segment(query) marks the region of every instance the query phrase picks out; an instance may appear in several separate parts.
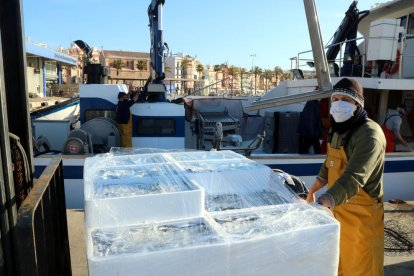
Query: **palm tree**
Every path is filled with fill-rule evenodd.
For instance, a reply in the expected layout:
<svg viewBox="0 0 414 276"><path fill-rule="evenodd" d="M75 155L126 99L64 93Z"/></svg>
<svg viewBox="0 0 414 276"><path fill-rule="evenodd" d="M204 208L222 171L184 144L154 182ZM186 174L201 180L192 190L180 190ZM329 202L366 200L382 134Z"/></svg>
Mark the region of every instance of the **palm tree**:
<svg viewBox="0 0 414 276"><path fill-rule="evenodd" d="M230 66L228 70L228 75L231 76L231 96L233 96L233 85L234 87L233 82L234 78L238 73L238 68L234 66Z"/></svg>
<svg viewBox="0 0 414 276"><path fill-rule="evenodd" d="M191 65L192 61L186 57L184 57L181 62L182 72L182 77L187 78L187 71L189 66ZM187 91L187 86L185 81L184 80L182 87L183 90L186 91ZM186 93L185 91L184 93Z"/></svg>
<svg viewBox="0 0 414 276"><path fill-rule="evenodd" d="M252 71L251 73L254 74L255 84L254 82L254 87L255 91L254 95L256 95L257 91L257 84L256 86L257 80L257 76L260 76L262 73L262 69L260 67L256 66L255 66Z"/></svg>
<svg viewBox="0 0 414 276"><path fill-rule="evenodd" d="M273 77L273 72L270 70L265 70L263 75L265 79L265 89L267 93L268 89L268 80L271 79L272 75Z"/></svg>
<svg viewBox="0 0 414 276"><path fill-rule="evenodd" d="M182 60L181 65L183 69L186 68L188 68L191 64L191 60L186 57L185 56ZM184 73L184 70L183 71Z"/></svg>
<svg viewBox="0 0 414 276"><path fill-rule="evenodd" d="M248 70L246 68L242 68L242 66L239 71L240 75L240 80L241 94L243 94L243 82L244 76L248 74Z"/></svg>
<svg viewBox="0 0 414 276"><path fill-rule="evenodd" d="M199 86L198 84L199 87L198 88L200 91L201 94L202 77L202 73L204 69L204 66L201 64L197 64L196 69L196 70L198 74L198 82ZM203 92L204 94L204 91Z"/></svg>
<svg viewBox="0 0 414 276"><path fill-rule="evenodd" d="M117 69L117 75L119 75L119 70L123 68L121 67L124 67L124 64L121 59L120 59L113 61L112 66Z"/></svg>
<svg viewBox="0 0 414 276"><path fill-rule="evenodd" d="M138 70L143 71L141 70L147 69L147 61L145 60L138 60L137 65L136 65Z"/></svg>
<svg viewBox="0 0 414 276"><path fill-rule="evenodd" d="M222 71L221 70L221 65L214 65L214 72L216 72L216 96L218 93L217 89L218 77L218 72Z"/></svg>
<svg viewBox="0 0 414 276"><path fill-rule="evenodd" d="M291 78L291 74L290 70L285 70L287 71L283 71L283 75L282 76L284 80L290 80Z"/></svg>
<svg viewBox="0 0 414 276"><path fill-rule="evenodd" d="M284 72L282 68L278 66L275 66L274 68L274 72L276 80L276 85L278 85L279 76L283 76Z"/></svg>
<svg viewBox="0 0 414 276"><path fill-rule="evenodd" d="M205 67L201 64L197 64L196 68L196 72L197 71L199 75L203 72L204 68Z"/></svg>

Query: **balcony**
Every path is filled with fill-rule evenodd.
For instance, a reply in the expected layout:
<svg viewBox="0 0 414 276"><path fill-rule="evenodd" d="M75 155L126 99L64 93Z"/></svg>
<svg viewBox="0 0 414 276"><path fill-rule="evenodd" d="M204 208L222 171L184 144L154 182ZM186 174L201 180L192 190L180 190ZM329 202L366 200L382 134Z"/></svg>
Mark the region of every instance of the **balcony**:
<svg viewBox="0 0 414 276"><path fill-rule="evenodd" d="M120 69L118 70L114 68L110 69L109 79L118 80L147 80L150 75L149 71L136 71L128 69Z"/></svg>

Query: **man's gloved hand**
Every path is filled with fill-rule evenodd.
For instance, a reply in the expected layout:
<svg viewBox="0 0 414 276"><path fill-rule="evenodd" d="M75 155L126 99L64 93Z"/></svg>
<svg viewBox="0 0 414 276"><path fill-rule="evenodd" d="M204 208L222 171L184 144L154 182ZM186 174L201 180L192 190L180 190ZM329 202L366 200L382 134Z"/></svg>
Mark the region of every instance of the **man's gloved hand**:
<svg viewBox="0 0 414 276"><path fill-rule="evenodd" d="M332 208L330 201L323 197L319 197L317 201L317 203L318 203L330 209Z"/></svg>
<svg viewBox="0 0 414 276"><path fill-rule="evenodd" d="M317 202L322 205L330 209L334 208L335 206L335 202L332 196L328 193L324 193L318 198Z"/></svg>

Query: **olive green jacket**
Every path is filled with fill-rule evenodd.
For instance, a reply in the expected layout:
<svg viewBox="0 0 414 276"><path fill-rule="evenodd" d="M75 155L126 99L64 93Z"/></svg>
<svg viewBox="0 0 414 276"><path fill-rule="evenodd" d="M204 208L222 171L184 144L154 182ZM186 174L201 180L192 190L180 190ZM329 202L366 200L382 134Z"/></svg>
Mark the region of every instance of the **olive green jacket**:
<svg viewBox="0 0 414 276"><path fill-rule="evenodd" d="M358 128L348 140L345 150L348 160L348 164L343 174L327 191L327 196L332 198L334 202L333 207L344 203L357 193L362 187L371 197L382 201L383 195L383 177L386 141L382 130L379 125L368 118L368 121ZM338 148L342 147L342 139L347 133L342 134L334 133L331 142L331 147ZM319 177L326 185L328 178L328 170L325 161L320 170Z"/></svg>

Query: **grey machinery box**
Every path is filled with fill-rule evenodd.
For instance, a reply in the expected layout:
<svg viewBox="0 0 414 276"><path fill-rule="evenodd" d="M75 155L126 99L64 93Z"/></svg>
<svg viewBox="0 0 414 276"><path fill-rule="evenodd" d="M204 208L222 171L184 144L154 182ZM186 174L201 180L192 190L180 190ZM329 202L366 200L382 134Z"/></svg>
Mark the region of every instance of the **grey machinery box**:
<svg viewBox="0 0 414 276"><path fill-rule="evenodd" d="M300 112L265 112L265 137L263 147L263 151L267 153L297 153L298 149L298 138L297 129L299 118Z"/></svg>

